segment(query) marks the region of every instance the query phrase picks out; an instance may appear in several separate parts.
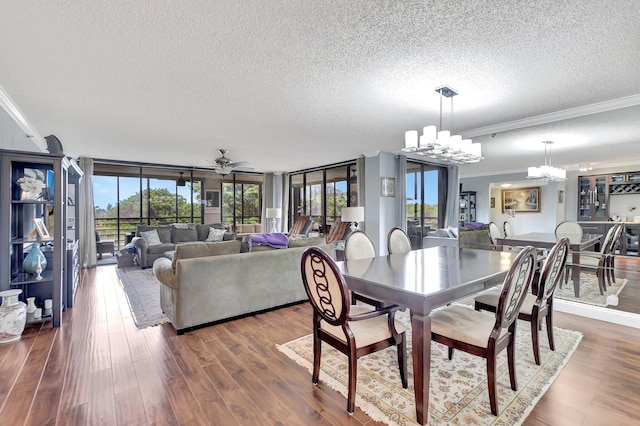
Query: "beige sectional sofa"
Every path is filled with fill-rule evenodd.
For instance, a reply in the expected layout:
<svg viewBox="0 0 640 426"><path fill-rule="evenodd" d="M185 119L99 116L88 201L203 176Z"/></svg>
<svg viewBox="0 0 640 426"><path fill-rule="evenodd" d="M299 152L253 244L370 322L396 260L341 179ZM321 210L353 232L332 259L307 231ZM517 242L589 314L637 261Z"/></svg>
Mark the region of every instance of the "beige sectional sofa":
<svg viewBox="0 0 640 426"><path fill-rule="evenodd" d="M283 306L307 300L300 273L300 261L303 251L309 246L318 246L329 252L333 257L333 247L324 243L324 237L294 240L290 240L288 249L259 250L241 253L241 243L237 241L214 243L186 243L177 245L173 259L160 258L155 261L153 266L154 274L161 283L161 307L172 323L179 335L195 328L230 319L266 311Z"/></svg>

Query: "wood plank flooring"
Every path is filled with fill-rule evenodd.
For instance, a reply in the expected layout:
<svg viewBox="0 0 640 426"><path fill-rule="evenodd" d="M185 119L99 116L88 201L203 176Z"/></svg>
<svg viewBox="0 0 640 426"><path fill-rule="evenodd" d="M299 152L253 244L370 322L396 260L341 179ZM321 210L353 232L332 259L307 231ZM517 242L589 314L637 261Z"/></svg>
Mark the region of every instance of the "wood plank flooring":
<svg viewBox="0 0 640 426"><path fill-rule="evenodd" d="M170 324L138 330L135 326L113 265L84 271L74 307L64 314L61 328L54 329L48 324L38 327L28 327L20 341L0 346L0 423L10 425L248 425L379 425L357 408L353 416L346 414L346 399L325 385L312 386L310 374L280 353L274 346L310 333L311 307L303 304L202 329L178 337ZM524 425L636 425L640 414L640 330L556 312L556 326L584 332L583 340L565 368L527 419Z"/></svg>

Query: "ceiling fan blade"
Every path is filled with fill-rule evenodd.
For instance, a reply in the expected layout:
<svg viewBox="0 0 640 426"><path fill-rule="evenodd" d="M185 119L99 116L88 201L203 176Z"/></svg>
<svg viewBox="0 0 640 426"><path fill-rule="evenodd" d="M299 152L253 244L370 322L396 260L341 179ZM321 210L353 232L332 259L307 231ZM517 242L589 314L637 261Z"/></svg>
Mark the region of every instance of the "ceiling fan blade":
<svg viewBox="0 0 640 426"><path fill-rule="evenodd" d="M239 161L241 162L237 162L229 163L229 166L235 168L239 167L243 167L249 164L247 161Z"/></svg>

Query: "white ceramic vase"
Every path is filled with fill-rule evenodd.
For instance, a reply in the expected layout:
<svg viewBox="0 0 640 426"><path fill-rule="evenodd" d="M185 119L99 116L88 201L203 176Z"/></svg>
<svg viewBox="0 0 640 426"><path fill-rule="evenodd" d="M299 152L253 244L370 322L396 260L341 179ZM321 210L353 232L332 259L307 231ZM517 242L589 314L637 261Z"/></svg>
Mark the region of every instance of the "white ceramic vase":
<svg viewBox="0 0 640 426"><path fill-rule="evenodd" d="M20 339L21 335L24 330L26 322L26 304L18 299L19 295L22 293L22 289L11 289L0 292L0 298L2 298L2 303L0 307L0 343L5 343L14 341Z"/></svg>
<svg viewBox="0 0 640 426"><path fill-rule="evenodd" d="M35 312L36 308L37 308L35 304L35 297L28 297L27 299L27 303L26 312L31 314Z"/></svg>

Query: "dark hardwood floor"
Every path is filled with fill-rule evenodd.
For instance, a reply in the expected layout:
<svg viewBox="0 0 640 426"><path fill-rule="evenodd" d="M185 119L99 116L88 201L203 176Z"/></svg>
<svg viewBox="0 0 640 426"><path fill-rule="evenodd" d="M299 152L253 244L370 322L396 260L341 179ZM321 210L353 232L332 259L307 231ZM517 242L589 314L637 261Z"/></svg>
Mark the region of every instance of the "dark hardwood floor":
<svg viewBox="0 0 640 426"><path fill-rule="evenodd" d="M310 333L311 307L303 304L202 329L178 337L170 324L137 331L113 265L84 271L74 307L64 314L62 328L54 329L48 324L41 327L28 327L20 341L0 346L0 423L10 425L143 425L147 424L238 425L299 425L320 424L343 425L378 425L357 408L353 416L346 414L346 399L325 385L312 386L310 374L280 353L274 346ZM637 425L640 410L640 330L556 312L556 326L581 331L585 336L570 361L527 419L524 425Z"/></svg>

